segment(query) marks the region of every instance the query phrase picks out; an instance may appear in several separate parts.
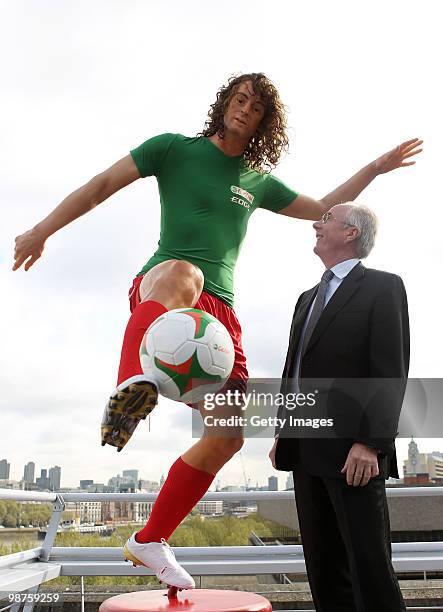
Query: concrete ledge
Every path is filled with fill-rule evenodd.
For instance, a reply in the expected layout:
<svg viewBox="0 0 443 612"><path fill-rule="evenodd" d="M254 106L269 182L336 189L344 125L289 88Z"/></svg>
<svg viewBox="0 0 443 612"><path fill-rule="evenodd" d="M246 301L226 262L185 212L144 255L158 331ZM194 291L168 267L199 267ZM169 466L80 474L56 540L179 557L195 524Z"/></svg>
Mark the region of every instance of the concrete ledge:
<svg viewBox="0 0 443 612"><path fill-rule="evenodd" d="M391 531L434 531L443 530L443 516L442 507L443 503L441 495L427 495L425 496L393 496L387 498L390 519ZM271 500L261 500L257 501L258 514L263 518L271 520L281 525L294 529L299 530L299 525L295 502L295 498L291 499Z"/></svg>

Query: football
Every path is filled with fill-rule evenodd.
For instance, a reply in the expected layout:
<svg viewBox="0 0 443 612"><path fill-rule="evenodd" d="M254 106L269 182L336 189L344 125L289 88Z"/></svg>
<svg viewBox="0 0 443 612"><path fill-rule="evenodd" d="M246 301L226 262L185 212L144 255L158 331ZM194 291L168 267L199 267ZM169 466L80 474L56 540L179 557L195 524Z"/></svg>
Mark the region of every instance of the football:
<svg viewBox="0 0 443 612"><path fill-rule="evenodd" d="M157 318L146 331L140 347L140 361L145 374L153 377L160 394L170 399L187 403L195 403L203 399L206 393L214 393L220 390L230 375L234 364L234 346L230 335L225 326L216 318L201 310L189 308L171 310Z"/></svg>

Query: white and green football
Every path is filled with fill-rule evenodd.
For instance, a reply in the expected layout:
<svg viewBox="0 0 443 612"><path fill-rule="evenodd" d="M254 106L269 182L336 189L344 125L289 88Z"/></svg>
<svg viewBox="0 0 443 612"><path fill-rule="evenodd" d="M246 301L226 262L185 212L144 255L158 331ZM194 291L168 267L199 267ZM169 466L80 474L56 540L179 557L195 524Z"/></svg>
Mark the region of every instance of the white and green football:
<svg viewBox="0 0 443 612"><path fill-rule="evenodd" d="M160 394L170 399L187 403L195 403L203 399L206 393L215 393L222 388L231 373L234 362L234 346L230 335L225 326L216 318L201 310L189 308L171 310L158 317L150 326L146 332L140 347L140 359L143 370L147 375L153 375Z"/></svg>

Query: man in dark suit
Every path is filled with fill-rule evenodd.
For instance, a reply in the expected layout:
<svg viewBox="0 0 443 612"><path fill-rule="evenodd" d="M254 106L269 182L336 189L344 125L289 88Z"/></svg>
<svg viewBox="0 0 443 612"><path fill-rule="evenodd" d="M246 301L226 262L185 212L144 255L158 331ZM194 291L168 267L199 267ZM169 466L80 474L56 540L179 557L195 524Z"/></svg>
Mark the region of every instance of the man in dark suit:
<svg viewBox="0 0 443 612"><path fill-rule="evenodd" d="M374 214L364 206L347 203L335 206L313 225L317 239L314 251L327 267L320 284L302 294L295 307L287 355L282 378L282 393L313 391L312 379L332 379L328 394L324 394L327 416L333 416L335 433L317 437L306 437L287 426L276 430L276 439L269 456L275 468L281 470L293 470L295 497L309 583L317 612L398 612L406 609L391 562L390 528L384 480L390 476L399 478L395 448L395 438L409 368L409 330L407 300L403 283L400 276L364 267L360 260L368 255L374 244L377 222ZM288 417L288 410L282 409L280 416Z"/></svg>

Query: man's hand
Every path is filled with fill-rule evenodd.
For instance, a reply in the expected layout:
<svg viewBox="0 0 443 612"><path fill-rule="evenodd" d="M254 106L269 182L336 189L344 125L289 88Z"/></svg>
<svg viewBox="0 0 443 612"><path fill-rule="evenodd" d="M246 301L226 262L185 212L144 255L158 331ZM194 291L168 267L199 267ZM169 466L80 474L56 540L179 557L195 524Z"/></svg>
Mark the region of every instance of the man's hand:
<svg viewBox="0 0 443 612"><path fill-rule="evenodd" d="M275 459L275 455L278 438L275 438L274 444L273 445L269 453L269 457L271 461L273 467L276 469Z"/></svg>
<svg viewBox="0 0 443 612"><path fill-rule="evenodd" d="M12 269L14 271L20 268L23 263L26 262L24 268L27 272L31 266L41 257L46 239L40 232L34 228L15 238L15 247L14 256L15 262Z"/></svg>
<svg viewBox="0 0 443 612"><path fill-rule="evenodd" d="M347 485L359 486L363 486L367 485L371 477L376 477L379 473L377 458L378 450L360 443L354 443L349 452L344 466L340 473L346 472Z"/></svg>
<svg viewBox="0 0 443 612"><path fill-rule="evenodd" d="M422 148L418 148L424 142L416 137L403 143L376 159L373 164L376 174L381 174L386 173L398 168L413 165L417 162L414 161L404 161L407 159L416 155L422 151Z"/></svg>

